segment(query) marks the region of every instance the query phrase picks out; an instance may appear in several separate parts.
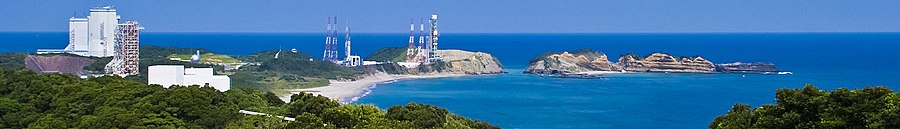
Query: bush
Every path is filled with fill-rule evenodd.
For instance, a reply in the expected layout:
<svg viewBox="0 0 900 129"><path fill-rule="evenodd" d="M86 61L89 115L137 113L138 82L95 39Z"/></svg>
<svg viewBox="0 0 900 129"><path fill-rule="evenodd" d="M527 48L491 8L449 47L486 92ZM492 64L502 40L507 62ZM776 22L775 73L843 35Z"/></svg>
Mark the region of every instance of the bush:
<svg viewBox="0 0 900 129"><path fill-rule="evenodd" d="M843 88L830 91L820 90L811 85L807 85L803 89L779 89L776 93L776 104L766 104L758 108L751 109L749 105L741 104L736 104L726 114L716 117L708 128L717 129L748 128L867 128L900 128L900 96L886 87L869 87L850 90Z"/></svg>

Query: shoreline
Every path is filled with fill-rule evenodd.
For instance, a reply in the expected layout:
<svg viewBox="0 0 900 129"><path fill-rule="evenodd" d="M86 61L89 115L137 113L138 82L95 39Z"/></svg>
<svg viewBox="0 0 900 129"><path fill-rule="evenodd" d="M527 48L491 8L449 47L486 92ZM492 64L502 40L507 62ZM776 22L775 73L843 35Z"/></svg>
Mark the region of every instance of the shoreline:
<svg viewBox="0 0 900 129"><path fill-rule="evenodd" d="M415 79L437 78L456 77L471 76L467 74L445 73L438 73L419 75L394 75L383 73L378 73L367 76L362 79L351 81L343 81L329 80L330 84L328 86L300 89L290 89L286 90L289 94L280 95L280 99L286 102L290 102L290 96L302 92L310 93L314 95L321 95L337 101L342 104L348 104L357 101L358 99L367 95L371 92L371 89L376 88L380 84L386 84L395 82L400 80Z"/></svg>

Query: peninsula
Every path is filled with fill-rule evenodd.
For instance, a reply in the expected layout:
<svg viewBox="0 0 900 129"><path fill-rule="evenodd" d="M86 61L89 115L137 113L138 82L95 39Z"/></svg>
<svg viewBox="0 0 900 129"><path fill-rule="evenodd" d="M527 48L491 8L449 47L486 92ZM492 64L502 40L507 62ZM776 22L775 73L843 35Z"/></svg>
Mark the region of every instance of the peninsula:
<svg viewBox="0 0 900 129"><path fill-rule="evenodd" d="M436 54L443 58L442 61L429 64L418 65L415 67L401 65L402 62L394 62L401 61L406 54L406 48L384 48L377 51L367 58L366 61L386 62L381 64L361 66L356 69L361 73L356 79L334 79L330 80L327 86L321 87L294 89L286 90L291 93L280 96L283 99L287 99L293 94L304 92L322 96L337 100L342 103L350 103L365 95L371 88L380 83L397 80L414 79L452 77L456 77L472 75L493 74L497 74L504 73L503 68L498 59L487 53L479 52L473 52L461 50L437 50Z"/></svg>

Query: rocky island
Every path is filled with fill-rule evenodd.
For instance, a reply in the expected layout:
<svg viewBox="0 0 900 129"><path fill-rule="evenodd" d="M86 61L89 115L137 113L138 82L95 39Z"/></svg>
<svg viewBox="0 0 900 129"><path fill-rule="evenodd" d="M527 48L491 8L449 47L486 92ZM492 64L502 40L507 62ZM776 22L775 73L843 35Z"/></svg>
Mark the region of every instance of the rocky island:
<svg viewBox="0 0 900 129"><path fill-rule="evenodd" d="M740 62L736 62L734 63L718 64L716 65L717 71L731 73L758 73L773 72L777 72L776 66L774 64L767 62L756 62L746 63Z"/></svg>
<svg viewBox="0 0 900 129"><path fill-rule="evenodd" d="M525 73L540 74L551 74L574 73L579 73L595 71L611 71L616 72L622 69L608 60L607 56L603 53L592 50L582 49L583 50L578 50L571 53L567 52L557 53L546 53L531 60L529 65L525 72Z"/></svg>
<svg viewBox="0 0 900 129"><path fill-rule="evenodd" d="M622 55L615 63L611 62L606 54L594 50L586 49L582 49L571 52L549 52L534 58L530 60L528 68L523 73L556 75L563 74L585 74L608 73L635 72L656 72L689 73L705 73L738 72L748 73L765 72L773 72L777 71L772 63L759 62L755 63L740 63L716 64L700 56L686 57L677 57L664 53L655 52L647 56L642 56L631 53Z"/></svg>
<svg viewBox="0 0 900 129"><path fill-rule="evenodd" d="M699 56L693 57L685 57L677 58L668 54L662 53L653 53L646 57L642 58L636 55L632 54L627 54L620 57L616 65L620 66L624 71L639 72L669 72L692 73L704 73L715 72L715 65L711 62Z"/></svg>

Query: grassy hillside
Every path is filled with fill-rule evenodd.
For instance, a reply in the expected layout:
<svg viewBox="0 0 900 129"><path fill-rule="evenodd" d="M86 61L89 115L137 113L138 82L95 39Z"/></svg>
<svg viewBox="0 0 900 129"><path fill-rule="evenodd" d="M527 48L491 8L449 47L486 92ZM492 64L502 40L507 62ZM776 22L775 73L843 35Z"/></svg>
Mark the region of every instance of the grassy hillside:
<svg viewBox="0 0 900 129"><path fill-rule="evenodd" d="M326 86L329 79L353 79L358 77L363 72L354 68L343 67L333 63L322 61L304 53L295 53L287 51L282 51L277 59L274 57L278 50L273 50L255 53L248 56L234 57L245 62L257 62L261 65L255 66L244 66L233 75L231 76L233 81L233 87L271 91L277 91L280 89L293 89Z"/></svg>
<svg viewBox="0 0 900 129"><path fill-rule="evenodd" d="M393 62L404 62L406 58L407 50L407 48L396 47L394 48L383 48L378 50L369 56L363 60L370 61Z"/></svg>
<svg viewBox="0 0 900 129"><path fill-rule="evenodd" d="M224 64L233 63L240 63L242 62L236 59L235 59L230 56L211 53L203 53L205 54L201 54L201 58L200 62L203 63L208 63L206 62L215 63L226 63ZM177 58L183 60L190 60L191 56L195 54L172 54L167 57L169 58Z"/></svg>

